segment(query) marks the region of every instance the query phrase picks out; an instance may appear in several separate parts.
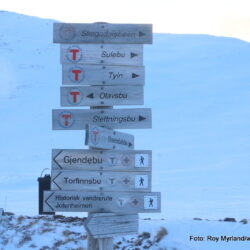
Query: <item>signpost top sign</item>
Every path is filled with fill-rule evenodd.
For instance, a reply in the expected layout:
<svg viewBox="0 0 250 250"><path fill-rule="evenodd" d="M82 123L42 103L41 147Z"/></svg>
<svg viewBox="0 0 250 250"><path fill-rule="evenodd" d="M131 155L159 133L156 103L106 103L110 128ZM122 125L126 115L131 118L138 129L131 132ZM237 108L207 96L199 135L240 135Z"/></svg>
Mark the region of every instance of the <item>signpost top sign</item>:
<svg viewBox="0 0 250 250"><path fill-rule="evenodd" d="M113 44L111 43L136 44L152 44L152 24L119 24L97 23L90 24L86 23L54 23L53 32L53 39L54 43L106 43Z"/></svg>

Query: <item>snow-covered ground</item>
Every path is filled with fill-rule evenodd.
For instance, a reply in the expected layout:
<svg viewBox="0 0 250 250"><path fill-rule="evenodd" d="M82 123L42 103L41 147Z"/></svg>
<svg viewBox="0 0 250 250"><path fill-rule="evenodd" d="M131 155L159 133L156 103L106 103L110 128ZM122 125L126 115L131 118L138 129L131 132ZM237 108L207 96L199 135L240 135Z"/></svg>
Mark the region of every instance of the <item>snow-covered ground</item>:
<svg viewBox="0 0 250 250"><path fill-rule="evenodd" d="M115 249L132 250L148 249L157 250L211 250L215 249L226 250L248 250L250 243L250 226L247 221L239 222L234 222L199 220L193 220L189 219L181 220L140 220L139 224L140 226L138 235L130 235L115 237L114 240ZM15 216L13 217L10 216L2 218L0 225L0 249L8 250L19 249L34 249L47 250L51 249L70 250L74 249L79 250L87 249L87 235L83 225L83 219L75 217L47 216L40 217Z"/></svg>
<svg viewBox="0 0 250 250"><path fill-rule="evenodd" d="M135 149L153 150L153 169L152 190L162 192L162 214L140 214L141 219L149 217L155 220L150 222L142 220L140 232L151 229L157 231L159 227L165 225L169 233L162 241L173 247L178 243L178 249L220 249L245 249L236 247L238 243L212 242L189 242L189 235L217 235L225 234L230 236L239 230L239 235L249 233L249 226L238 223L226 223L206 221L192 221L194 217L213 220L228 217L233 217L240 221L243 217L249 219L250 203L249 167L250 157L250 108L250 44L238 39L205 35L154 34L154 44L144 46L144 61L146 73L145 98L145 107L152 108L153 118L153 129L143 130L128 130L124 131L135 135ZM84 148L84 131L51 131L51 109L60 108L59 90L61 83L61 66L59 62L59 45L52 42L52 28L53 20L42 19L1 11L0 16L0 170L0 206L16 214L37 215L38 207L38 178L44 168L51 168L51 148ZM160 221L165 217L168 221ZM242 243L242 248L248 243Z"/></svg>

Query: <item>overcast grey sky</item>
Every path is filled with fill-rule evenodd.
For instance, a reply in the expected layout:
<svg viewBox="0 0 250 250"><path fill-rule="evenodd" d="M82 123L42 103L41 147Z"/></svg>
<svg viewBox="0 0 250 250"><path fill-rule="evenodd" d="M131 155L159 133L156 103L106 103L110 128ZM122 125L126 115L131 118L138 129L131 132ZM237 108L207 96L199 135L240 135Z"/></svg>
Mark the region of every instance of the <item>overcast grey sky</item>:
<svg viewBox="0 0 250 250"><path fill-rule="evenodd" d="M196 33L218 35L236 37L245 40L250 41L250 0L154 0L70 0L21 0L9 0L7 1L2 1L0 5L0 9L16 12L39 17L55 19L66 22L92 22L101 21L117 23L153 23L154 32L171 33Z"/></svg>

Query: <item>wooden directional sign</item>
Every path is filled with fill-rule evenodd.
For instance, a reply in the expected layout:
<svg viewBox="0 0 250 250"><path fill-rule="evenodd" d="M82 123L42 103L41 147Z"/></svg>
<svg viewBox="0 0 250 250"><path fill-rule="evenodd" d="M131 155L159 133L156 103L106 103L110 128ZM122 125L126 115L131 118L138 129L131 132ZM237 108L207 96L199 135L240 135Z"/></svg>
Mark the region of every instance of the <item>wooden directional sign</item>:
<svg viewBox="0 0 250 250"><path fill-rule="evenodd" d="M53 130L85 130L87 124L91 125L102 126L110 128L125 129L151 128L151 109L145 108L143 109L102 109L84 110L70 109L64 110L62 109L52 110L52 124Z"/></svg>
<svg viewBox="0 0 250 250"><path fill-rule="evenodd" d="M94 238L103 238L110 237L127 234L137 234L138 232L139 221L138 214L117 214L119 215L112 213L99 213L95 214L89 214L88 218L87 219L84 223L85 228L88 233L88 235L92 236Z"/></svg>
<svg viewBox="0 0 250 250"><path fill-rule="evenodd" d="M82 170L94 170L117 171L145 171L151 171L152 163L152 151L148 150L104 150L106 151L97 150L71 149L52 149L52 169L65 170L71 170L75 169Z"/></svg>
<svg viewBox="0 0 250 250"><path fill-rule="evenodd" d="M70 87L61 87L61 105L66 107L77 106L97 106L130 105L139 105L143 104L143 86L74 86Z"/></svg>
<svg viewBox="0 0 250 250"><path fill-rule="evenodd" d="M161 194L158 192L143 193L125 192L97 192L67 191L44 191L44 212L99 212L130 213L152 213L161 211Z"/></svg>
<svg viewBox="0 0 250 250"><path fill-rule="evenodd" d="M125 149L134 149L134 136L126 133L123 133L109 129L97 126L88 125L87 124L85 145L101 149L116 149L120 150Z"/></svg>
<svg viewBox="0 0 250 250"><path fill-rule="evenodd" d="M73 190L96 191L126 191L147 192L151 192L151 172L129 172L91 171L84 171L76 170L72 171L64 170L65 171L57 170L53 170L51 177L51 190Z"/></svg>
<svg viewBox="0 0 250 250"><path fill-rule="evenodd" d="M61 64L95 64L118 65L143 65L143 45L137 45L133 44L131 45L121 44L123 45L115 44L77 44L75 45L71 44L61 44Z"/></svg>
<svg viewBox="0 0 250 250"><path fill-rule="evenodd" d="M88 23L54 23L53 30L53 39L54 43L104 43L139 44L152 44L152 24L119 24L97 23L90 24Z"/></svg>
<svg viewBox="0 0 250 250"><path fill-rule="evenodd" d="M126 84L127 85L144 85L145 82L144 77L144 66L129 66L99 65L95 65L85 64L77 65L63 64L62 67L62 84L65 85L122 85Z"/></svg>

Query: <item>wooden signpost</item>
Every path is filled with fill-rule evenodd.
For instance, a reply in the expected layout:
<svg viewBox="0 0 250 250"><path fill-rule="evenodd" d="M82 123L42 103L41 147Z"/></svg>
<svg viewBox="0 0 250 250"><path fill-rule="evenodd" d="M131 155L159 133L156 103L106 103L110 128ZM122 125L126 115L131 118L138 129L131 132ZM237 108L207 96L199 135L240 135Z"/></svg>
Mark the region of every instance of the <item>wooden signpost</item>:
<svg viewBox="0 0 250 250"><path fill-rule="evenodd" d="M151 171L152 167L152 152L149 150L103 150L65 149L52 149L52 170L87 170L85 171L94 170L117 171L123 171L127 172L133 171L137 172L142 171Z"/></svg>
<svg viewBox="0 0 250 250"><path fill-rule="evenodd" d="M97 65L86 65L88 64L80 65L74 65L66 64L62 66L62 84L65 85L144 85L145 81L144 76L144 66L129 66Z"/></svg>
<svg viewBox="0 0 250 250"><path fill-rule="evenodd" d="M61 60L61 64L94 64L117 65L133 65L137 66L139 65L143 65L143 45L138 44L138 45L133 44L129 45L111 44L76 44L78 45L70 44L61 44L60 56Z"/></svg>
<svg viewBox="0 0 250 250"><path fill-rule="evenodd" d="M131 173L124 172L120 172L94 171L75 171L77 170L69 171L53 170L51 178L51 186L52 190L73 190L96 191L126 191L151 192L151 172L129 172Z"/></svg>
<svg viewBox="0 0 250 250"><path fill-rule="evenodd" d="M116 149L120 150L125 149L134 149L134 136L129 134L125 133L118 132L113 130L97 126L89 125L87 125L85 140L85 145L92 147L104 149Z"/></svg>
<svg viewBox="0 0 250 250"><path fill-rule="evenodd" d="M91 124L89 125L104 126L110 128L124 129L128 129L151 128L151 109L97 109L93 110L81 109L67 109L63 110L59 109L52 111L52 124L54 130L86 130L86 125Z"/></svg>
<svg viewBox="0 0 250 250"><path fill-rule="evenodd" d="M157 192L151 192L152 164L152 152L148 150L134 150L134 136L114 130L112 129L137 129L152 128L151 109L144 108L138 109L113 109L113 105L142 105L145 76L143 61L143 44L152 44L152 24L110 24L106 23L84 24L76 24L54 23L53 36L54 43L61 43L60 61L62 65L62 85L71 85L61 87L61 105L65 107L71 107L90 106L90 109L57 109L52 111L52 130L86 130L85 144L89 146L89 149L52 149L51 191L44 191L44 212L89 212L88 218L85 222L85 228L88 234L88 250L113 250L113 236L138 232L138 213L153 213L161 211L161 194Z"/></svg>
<svg viewBox="0 0 250 250"><path fill-rule="evenodd" d="M72 86L70 87L61 87L61 106L67 107L80 106L99 106L122 105L143 105L143 86Z"/></svg>

